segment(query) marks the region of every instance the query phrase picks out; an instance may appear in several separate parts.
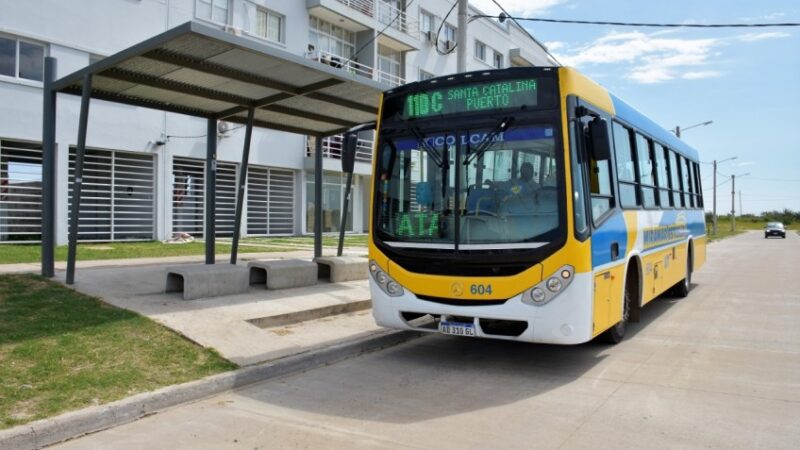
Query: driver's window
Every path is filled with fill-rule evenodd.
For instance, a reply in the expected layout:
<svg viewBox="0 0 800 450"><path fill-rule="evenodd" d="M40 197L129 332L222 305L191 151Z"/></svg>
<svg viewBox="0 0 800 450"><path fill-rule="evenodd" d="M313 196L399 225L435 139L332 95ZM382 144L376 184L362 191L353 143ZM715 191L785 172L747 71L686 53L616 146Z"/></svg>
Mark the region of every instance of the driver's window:
<svg viewBox="0 0 800 450"><path fill-rule="evenodd" d="M592 219L595 223L607 213L614 205L614 198L611 181L611 168L609 160L596 160L593 156L591 145L592 140L590 134L588 123L593 118L590 116L584 116L581 121L584 137L584 146L587 150L587 157L589 161L589 184L591 200L591 211Z"/></svg>

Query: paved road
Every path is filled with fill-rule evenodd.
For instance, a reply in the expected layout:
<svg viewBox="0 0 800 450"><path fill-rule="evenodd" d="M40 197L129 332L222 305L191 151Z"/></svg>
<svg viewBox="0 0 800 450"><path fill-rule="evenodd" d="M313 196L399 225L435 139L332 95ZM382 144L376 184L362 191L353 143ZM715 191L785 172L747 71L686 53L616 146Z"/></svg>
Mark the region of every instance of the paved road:
<svg viewBox="0 0 800 450"><path fill-rule="evenodd" d="M661 298L643 310L643 322L633 325L628 338L615 348L594 343L572 347L515 344L432 335L394 348L169 410L140 421L63 444L58 449L115 448L265 449L270 448L430 448L441 449L490 448L798 448L800 434L800 236L793 233L784 240L764 240L759 232L753 232L710 245L708 263L695 277L696 284L688 299Z"/></svg>

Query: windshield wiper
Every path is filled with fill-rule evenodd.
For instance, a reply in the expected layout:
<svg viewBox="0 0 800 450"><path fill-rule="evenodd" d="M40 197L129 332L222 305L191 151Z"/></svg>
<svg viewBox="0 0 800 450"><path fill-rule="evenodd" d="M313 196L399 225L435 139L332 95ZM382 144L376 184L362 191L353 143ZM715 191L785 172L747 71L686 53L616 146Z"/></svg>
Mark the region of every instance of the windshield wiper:
<svg viewBox="0 0 800 450"><path fill-rule="evenodd" d="M417 140L419 145L430 155L436 165L441 168L445 168L445 165L449 165L449 161L445 160L440 152L426 141L426 137L418 127L406 123L407 130L411 132Z"/></svg>
<svg viewBox="0 0 800 450"><path fill-rule="evenodd" d="M488 133L483 138L477 145L477 148L465 158L463 164L466 166L478 158L496 143L495 138L499 133L507 130L516 119L513 117L505 117Z"/></svg>

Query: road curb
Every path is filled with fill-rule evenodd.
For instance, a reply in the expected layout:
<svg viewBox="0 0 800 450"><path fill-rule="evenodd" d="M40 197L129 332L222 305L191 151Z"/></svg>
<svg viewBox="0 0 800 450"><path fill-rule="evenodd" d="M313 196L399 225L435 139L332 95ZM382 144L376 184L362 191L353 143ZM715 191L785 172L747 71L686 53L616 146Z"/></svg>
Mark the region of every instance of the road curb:
<svg viewBox="0 0 800 450"><path fill-rule="evenodd" d="M36 449L134 421L167 408L202 399L254 383L294 373L305 371L378 350L397 345L422 336L423 332L405 331L381 331L367 337L257 365L251 366L186 383L167 387L151 392L136 395L104 405L87 408L0 431L0 448L4 450L23 450Z"/></svg>

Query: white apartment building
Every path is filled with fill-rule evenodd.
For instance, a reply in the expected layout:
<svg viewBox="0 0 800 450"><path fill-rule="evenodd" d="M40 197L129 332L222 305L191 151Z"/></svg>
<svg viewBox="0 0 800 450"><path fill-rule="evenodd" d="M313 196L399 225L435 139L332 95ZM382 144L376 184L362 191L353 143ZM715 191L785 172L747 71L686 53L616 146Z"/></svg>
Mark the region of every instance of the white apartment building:
<svg viewBox="0 0 800 450"><path fill-rule="evenodd" d="M0 243L40 241L41 222L42 68L45 55L57 58L57 79L93 62L190 20L199 21L380 82L390 87L457 71L455 54L457 14L451 0L18 0L0 0L0 197ZM95 100L91 101L79 233L80 241L163 240L175 232L203 235L205 142L206 120ZM253 134L241 232L245 236L294 235L313 232L313 147L306 137L282 132L256 129ZM554 64L542 45L514 23L477 18L468 25L467 70ZM232 235L244 129L221 121L218 132L216 231L221 238ZM57 244L66 244L71 174L80 98L60 94L56 135L57 165ZM340 226L344 188L340 162L341 140L335 137L324 140L323 232L335 232ZM362 139L359 148L346 232L367 231L372 141Z"/></svg>

